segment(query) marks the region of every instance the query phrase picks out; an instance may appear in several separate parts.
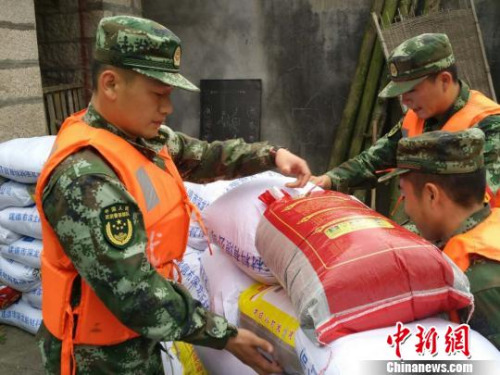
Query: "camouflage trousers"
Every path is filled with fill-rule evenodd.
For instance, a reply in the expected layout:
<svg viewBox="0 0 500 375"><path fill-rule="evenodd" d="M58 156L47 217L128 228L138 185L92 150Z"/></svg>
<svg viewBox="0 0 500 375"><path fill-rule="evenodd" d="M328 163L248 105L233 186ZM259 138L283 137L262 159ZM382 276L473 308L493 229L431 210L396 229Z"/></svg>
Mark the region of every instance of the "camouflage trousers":
<svg viewBox="0 0 500 375"><path fill-rule="evenodd" d="M164 375L159 343L142 337L138 337L117 345L105 346L75 345L74 350L76 365L76 374L83 375L118 374L123 375ZM52 374L57 375L61 373L60 369L61 365L61 353L62 343L49 332L43 324L37 334L37 341L42 354L42 360L46 374Z"/></svg>

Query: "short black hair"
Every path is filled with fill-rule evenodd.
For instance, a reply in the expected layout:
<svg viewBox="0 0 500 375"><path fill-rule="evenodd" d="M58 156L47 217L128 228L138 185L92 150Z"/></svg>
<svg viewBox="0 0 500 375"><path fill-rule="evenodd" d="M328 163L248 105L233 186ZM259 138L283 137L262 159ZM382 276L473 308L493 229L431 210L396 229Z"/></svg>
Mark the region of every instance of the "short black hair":
<svg viewBox="0 0 500 375"><path fill-rule="evenodd" d="M426 78L434 82L439 74L443 72L447 72L451 74L453 82L457 83L458 81L458 69L455 63L454 63L447 68L435 73L429 74Z"/></svg>
<svg viewBox="0 0 500 375"><path fill-rule="evenodd" d="M97 92L98 86L98 80L101 73L105 70L110 69L119 70L123 77L128 81L132 80L138 73L136 73L132 70L120 68L112 65L102 63L98 61L94 60L91 67L91 76L92 92Z"/></svg>
<svg viewBox="0 0 500 375"><path fill-rule="evenodd" d="M407 180L411 182L416 195L420 198L426 183L433 183L442 188L451 200L455 203L464 208L470 208L479 203L483 203L486 190L486 172L484 167L474 172L469 173L441 175L416 172L411 172L404 176Z"/></svg>
<svg viewBox="0 0 500 375"><path fill-rule="evenodd" d="M91 67L91 77L92 91L96 93L98 86L98 78L101 72L106 69L109 66L98 61L94 60Z"/></svg>

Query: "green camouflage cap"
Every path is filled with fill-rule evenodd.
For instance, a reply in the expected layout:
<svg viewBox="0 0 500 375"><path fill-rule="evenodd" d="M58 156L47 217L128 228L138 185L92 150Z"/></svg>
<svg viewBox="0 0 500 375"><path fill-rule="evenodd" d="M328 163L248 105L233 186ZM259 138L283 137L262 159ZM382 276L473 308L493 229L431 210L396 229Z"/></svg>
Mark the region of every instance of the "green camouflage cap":
<svg viewBox="0 0 500 375"><path fill-rule="evenodd" d="M95 59L102 63L132 70L172 86L192 91L200 90L179 73L181 57L181 41L173 32L160 24L150 20L131 16L115 16L101 19L97 29L95 51Z"/></svg>
<svg viewBox="0 0 500 375"><path fill-rule="evenodd" d="M417 84L421 82L430 74L439 72L454 64L455 60L450 42L446 34L426 33L409 39L404 42L394 49L388 58L388 64L391 82L380 92L379 96L383 98L394 97L412 90Z"/></svg>
<svg viewBox="0 0 500 375"><path fill-rule="evenodd" d="M431 174L440 174L444 175L451 174L472 173L484 167L484 160L483 151L485 139L484 133L479 129L474 127L461 132L432 131L415 137L403 138L399 141L397 151L397 168L393 171L381 177L378 181L381 182L388 180L393 177L412 171L416 171Z"/></svg>

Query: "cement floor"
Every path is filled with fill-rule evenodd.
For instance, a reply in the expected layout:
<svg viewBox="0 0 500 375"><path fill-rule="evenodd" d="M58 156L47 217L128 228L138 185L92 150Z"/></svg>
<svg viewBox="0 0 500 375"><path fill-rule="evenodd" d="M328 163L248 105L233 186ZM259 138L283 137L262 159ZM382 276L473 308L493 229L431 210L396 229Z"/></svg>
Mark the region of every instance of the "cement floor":
<svg viewBox="0 0 500 375"><path fill-rule="evenodd" d="M36 343L34 335L26 332L18 328L6 325L0 324L0 334L5 336L4 342L0 342L0 374L31 375L43 375L44 373L42 366L40 353Z"/></svg>

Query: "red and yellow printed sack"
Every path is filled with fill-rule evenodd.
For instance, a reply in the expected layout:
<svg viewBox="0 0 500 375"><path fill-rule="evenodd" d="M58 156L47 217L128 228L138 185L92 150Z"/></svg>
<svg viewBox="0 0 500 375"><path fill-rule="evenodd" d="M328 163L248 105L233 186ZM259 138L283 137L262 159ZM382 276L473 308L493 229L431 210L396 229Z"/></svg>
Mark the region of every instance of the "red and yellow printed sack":
<svg viewBox="0 0 500 375"><path fill-rule="evenodd" d="M304 332L311 338L316 338L320 343L325 344L346 334L392 325L399 321L408 322L471 305L473 299L466 276L436 247L369 208L351 196L336 192L313 192L310 196L293 199L287 196L278 200L265 193L262 199L269 205L257 228L256 245L265 263L273 272L290 297Z"/></svg>

